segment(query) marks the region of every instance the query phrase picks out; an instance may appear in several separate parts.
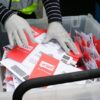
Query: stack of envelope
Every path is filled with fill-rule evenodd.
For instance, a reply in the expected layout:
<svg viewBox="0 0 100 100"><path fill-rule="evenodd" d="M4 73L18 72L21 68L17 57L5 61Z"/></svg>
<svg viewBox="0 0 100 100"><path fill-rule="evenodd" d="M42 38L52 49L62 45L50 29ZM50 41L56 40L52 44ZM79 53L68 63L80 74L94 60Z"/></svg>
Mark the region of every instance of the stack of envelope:
<svg viewBox="0 0 100 100"><path fill-rule="evenodd" d="M77 63L80 58L82 55L81 51L77 42L75 42L76 45L79 51L79 55L75 55L72 51L68 54L65 53L60 46L56 40L51 41L45 44L42 44L42 42L46 36L46 30L42 29L33 26L31 27L35 30L36 34L34 34L35 40L37 42L33 43L29 40L28 35L27 38L29 43L29 47L28 48L22 47L22 48L17 46L12 49L8 46L5 46L4 48L5 52L2 61L1 59L1 64L6 67L6 69L4 83L6 83L5 87L6 87L7 91L13 90L21 83L26 80L33 78L41 77L46 76L55 75L64 73L68 73L76 71L82 71L82 69L78 68L77 67ZM83 81L82 83L84 83ZM10 86L7 86L8 85ZM9 87L11 88L8 88Z"/></svg>

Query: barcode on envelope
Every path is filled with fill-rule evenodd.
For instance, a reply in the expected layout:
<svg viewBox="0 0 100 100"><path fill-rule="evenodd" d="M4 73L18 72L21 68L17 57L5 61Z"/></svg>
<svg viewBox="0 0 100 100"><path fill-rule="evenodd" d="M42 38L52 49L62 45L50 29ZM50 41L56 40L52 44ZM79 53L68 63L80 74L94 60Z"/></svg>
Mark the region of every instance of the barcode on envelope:
<svg viewBox="0 0 100 100"><path fill-rule="evenodd" d="M70 57L66 55L65 56L64 54L63 59L68 60L70 59Z"/></svg>
<svg viewBox="0 0 100 100"><path fill-rule="evenodd" d="M23 70L18 67L18 66L15 65L10 68L20 76L22 77L26 77L27 75Z"/></svg>
<svg viewBox="0 0 100 100"><path fill-rule="evenodd" d="M62 59L60 60L64 63L67 64L67 63L70 59L70 57L66 55L63 55Z"/></svg>

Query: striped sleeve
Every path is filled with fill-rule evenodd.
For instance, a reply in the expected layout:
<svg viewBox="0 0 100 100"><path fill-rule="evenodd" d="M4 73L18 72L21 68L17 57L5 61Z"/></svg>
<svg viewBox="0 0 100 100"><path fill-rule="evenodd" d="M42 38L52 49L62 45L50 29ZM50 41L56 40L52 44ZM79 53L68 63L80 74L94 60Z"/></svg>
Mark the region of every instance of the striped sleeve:
<svg viewBox="0 0 100 100"><path fill-rule="evenodd" d="M61 1L57 0L42 0L43 3L45 8L48 19L49 24L50 23L56 21L62 22L62 18L60 8L60 3L59 2Z"/></svg>
<svg viewBox="0 0 100 100"><path fill-rule="evenodd" d="M10 15L14 13L14 12L10 10L5 7L0 3L0 22L3 24L5 24L5 22Z"/></svg>

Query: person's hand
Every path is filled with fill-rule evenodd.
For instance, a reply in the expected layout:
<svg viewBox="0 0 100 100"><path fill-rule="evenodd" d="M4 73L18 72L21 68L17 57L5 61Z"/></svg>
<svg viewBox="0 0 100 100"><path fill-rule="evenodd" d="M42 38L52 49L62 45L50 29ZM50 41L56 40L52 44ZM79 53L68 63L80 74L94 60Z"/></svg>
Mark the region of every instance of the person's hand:
<svg viewBox="0 0 100 100"><path fill-rule="evenodd" d="M25 31L27 33L32 42L34 42L33 31L32 29L26 20L15 14L14 14L10 16L5 23L5 28L7 32L9 41L11 46L14 47L14 46L16 42L18 46L23 47L23 46L28 47L28 43L27 39L25 35Z"/></svg>
<svg viewBox="0 0 100 100"><path fill-rule="evenodd" d="M45 39L43 42L44 43L46 43L52 39L56 39L61 46L65 51L67 54L68 54L71 49L75 54L78 54L78 51L75 45L70 37L67 32L64 28L61 23L57 22L53 22L49 24L46 38Z"/></svg>

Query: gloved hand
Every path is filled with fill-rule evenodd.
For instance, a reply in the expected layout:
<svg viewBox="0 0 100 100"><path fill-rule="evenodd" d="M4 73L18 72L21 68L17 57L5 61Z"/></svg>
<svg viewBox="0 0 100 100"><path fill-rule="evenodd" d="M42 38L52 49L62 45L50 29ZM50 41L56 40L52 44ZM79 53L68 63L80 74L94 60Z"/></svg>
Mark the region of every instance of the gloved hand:
<svg viewBox="0 0 100 100"><path fill-rule="evenodd" d="M10 16L5 23L5 28L7 32L9 40L11 46L14 47L14 46L16 42L18 46L22 47L23 46L28 47L28 42L24 32L26 32L31 40L33 42L34 42L33 31L27 21L19 16L15 14L14 14Z"/></svg>
<svg viewBox="0 0 100 100"><path fill-rule="evenodd" d="M67 54L68 54L71 49L75 54L78 54L78 51L75 45L70 37L67 32L64 28L61 23L57 22L53 22L51 23L50 23L48 28L47 35L44 41L42 42L45 43L46 43L52 39L56 39L61 46L65 51Z"/></svg>

